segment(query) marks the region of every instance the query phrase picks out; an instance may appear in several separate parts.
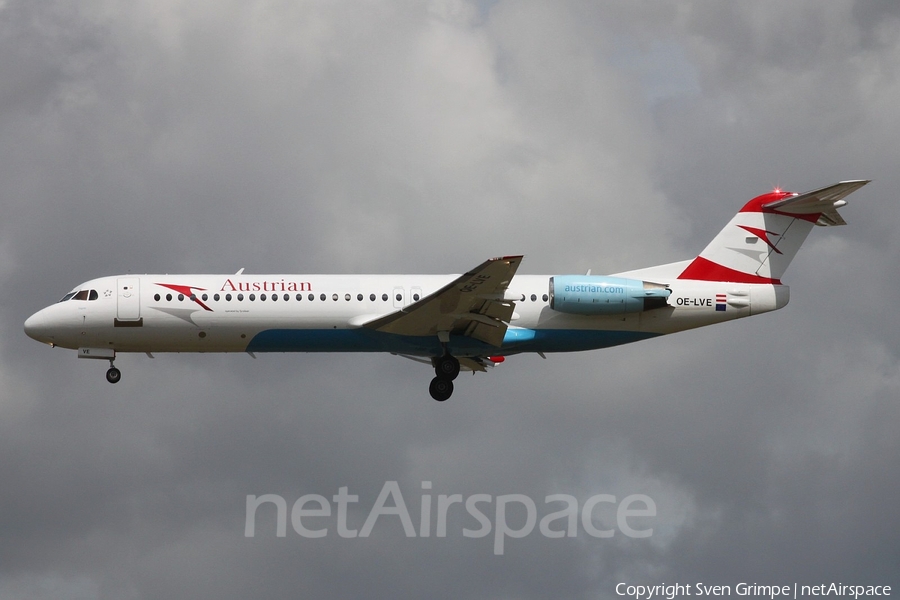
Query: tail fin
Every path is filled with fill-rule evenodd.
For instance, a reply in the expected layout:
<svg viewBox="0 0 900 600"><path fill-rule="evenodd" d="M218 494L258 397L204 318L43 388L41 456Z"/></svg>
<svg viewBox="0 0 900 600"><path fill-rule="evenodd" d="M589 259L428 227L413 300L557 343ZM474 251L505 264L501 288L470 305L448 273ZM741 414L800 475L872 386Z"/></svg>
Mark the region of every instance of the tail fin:
<svg viewBox="0 0 900 600"><path fill-rule="evenodd" d="M688 266L677 278L696 280L780 284L782 276L814 225L829 226L846 224L836 210L846 204L843 198L867 184L869 180L855 180L842 182L820 189L800 194L778 190L759 196L748 202L730 222Z"/></svg>

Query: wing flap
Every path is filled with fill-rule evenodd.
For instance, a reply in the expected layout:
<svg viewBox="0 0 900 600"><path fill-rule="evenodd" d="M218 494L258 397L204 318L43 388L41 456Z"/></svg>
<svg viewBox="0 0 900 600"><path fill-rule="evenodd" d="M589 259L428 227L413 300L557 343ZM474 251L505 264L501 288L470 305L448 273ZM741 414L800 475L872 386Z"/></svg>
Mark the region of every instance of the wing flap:
<svg viewBox="0 0 900 600"><path fill-rule="evenodd" d="M482 372L487 372L487 367L493 367L503 361L501 359L486 357L459 357L461 371ZM432 359L423 357L403 354L395 354L394 355L424 364L432 365Z"/></svg>
<svg viewBox="0 0 900 600"><path fill-rule="evenodd" d="M479 358L460 358L459 360L462 369L475 372L486 372L487 370L484 362Z"/></svg>
<svg viewBox="0 0 900 600"><path fill-rule="evenodd" d="M507 324L498 321L497 324L489 324L482 322L472 321L470 325L466 327L466 335L497 347L501 346L507 330Z"/></svg>

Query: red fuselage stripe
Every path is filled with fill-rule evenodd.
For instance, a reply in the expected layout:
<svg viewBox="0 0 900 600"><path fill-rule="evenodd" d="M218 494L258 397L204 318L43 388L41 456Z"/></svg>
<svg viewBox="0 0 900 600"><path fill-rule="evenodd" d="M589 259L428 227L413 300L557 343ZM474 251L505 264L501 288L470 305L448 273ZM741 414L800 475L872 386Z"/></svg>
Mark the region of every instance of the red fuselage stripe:
<svg viewBox="0 0 900 600"><path fill-rule="evenodd" d="M702 257L698 256L681 274L677 279L683 279L709 281L717 281L754 284L770 284L781 285L780 280L761 276L750 273L745 273L720 265Z"/></svg>

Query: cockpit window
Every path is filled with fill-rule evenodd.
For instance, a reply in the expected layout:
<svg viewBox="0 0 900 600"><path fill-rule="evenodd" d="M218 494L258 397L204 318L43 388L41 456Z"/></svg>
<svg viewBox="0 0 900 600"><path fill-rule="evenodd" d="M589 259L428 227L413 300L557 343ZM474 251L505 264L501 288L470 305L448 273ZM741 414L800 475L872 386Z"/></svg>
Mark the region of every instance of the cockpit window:
<svg viewBox="0 0 900 600"><path fill-rule="evenodd" d="M70 299L75 300L89 301L97 300L99 296L97 290L81 290L76 292L72 292L65 297L59 302L62 302Z"/></svg>

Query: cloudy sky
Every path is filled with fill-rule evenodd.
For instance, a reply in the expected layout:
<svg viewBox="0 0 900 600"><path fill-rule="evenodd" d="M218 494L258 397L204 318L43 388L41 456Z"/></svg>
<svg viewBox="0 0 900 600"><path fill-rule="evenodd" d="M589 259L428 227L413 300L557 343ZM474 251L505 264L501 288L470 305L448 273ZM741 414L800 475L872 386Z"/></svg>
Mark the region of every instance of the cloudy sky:
<svg viewBox="0 0 900 600"><path fill-rule="evenodd" d="M890 301L898 297L900 152L900 7L892 1L703 2L323 1L0 1L0 599L346 597L392 598L615 598L616 583L900 584L900 527L896 495L900 472L900 328ZM521 273L613 272L693 257L747 199L778 186L799 192L853 178L874 179L842 210L849 226L814 230L786 277L793 299L781 312L619 348L573 355L517 356L489 374L460 377L452 400L440 405L427 395L428 367L386 355L122 355L123 382L109 386L102 366L24 337L22 321L81 282L102 275L155 272L459 273L495 255L525 253ZM273 504L258 509L254 536L245 536L246 497L273 493L291 505L306 493L331 498L343 487L360 499L347 514L348 527L360 529L386 482L396 482L418 530L422 497L521 494L534 500L540 517L561 508L545 496L645 495L657 514L628 521L652 536L632 539L616 527L615 505L603 502L594 515L614 536L594 538L578 523L575 537L510 537L497 555L494 535L465 537L479 522L456 506L441 537L406 537L400 516L382 516L366 539L339 537L334 516L303 521L328 532L321 538L277 534ZM513 529L527 521L524 505L509 505L507 519ZM495 520L494 503L479 505Z"/></svg>

